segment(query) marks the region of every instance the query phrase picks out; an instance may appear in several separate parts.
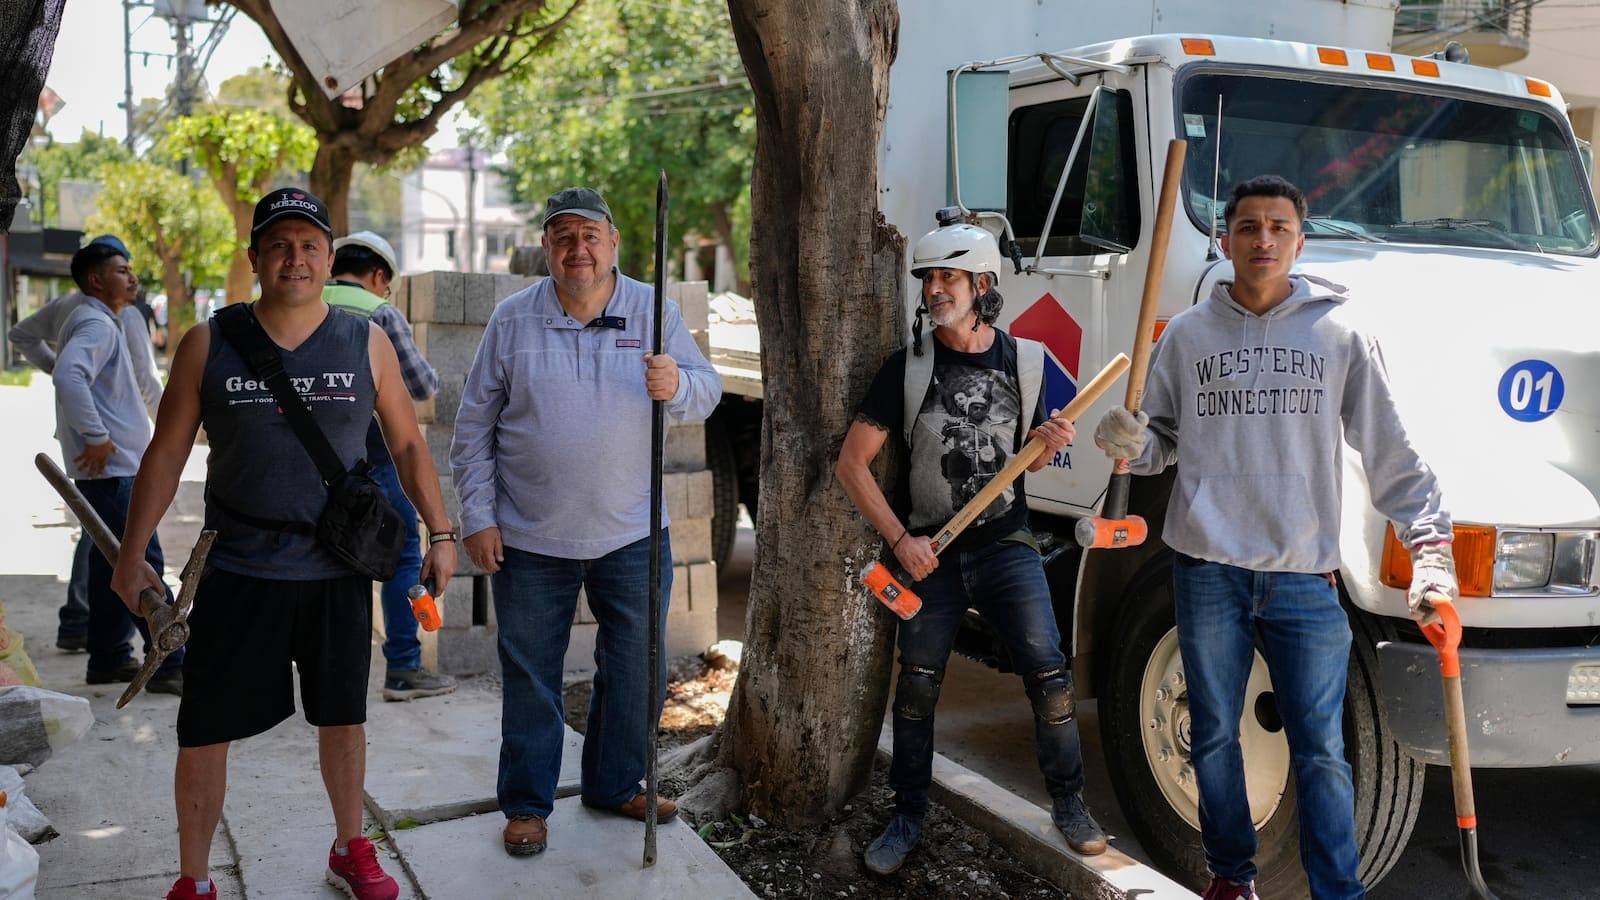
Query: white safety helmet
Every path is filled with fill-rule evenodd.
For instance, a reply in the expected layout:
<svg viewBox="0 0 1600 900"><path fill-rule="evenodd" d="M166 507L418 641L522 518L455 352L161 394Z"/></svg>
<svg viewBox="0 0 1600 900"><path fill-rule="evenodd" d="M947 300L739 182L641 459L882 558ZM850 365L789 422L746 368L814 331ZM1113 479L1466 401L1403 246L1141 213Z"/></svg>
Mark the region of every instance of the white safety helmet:
<svg viewBox="0 0 1600 900"><path fill-rule="evenodd" d="M975 274L988 273L997 280L1001 267L1001 257L996 239L992 233L981 227L969 224L952 224L935 229L918 240L913 250L910 273L919 280L932 268L947 268L965 271Z"/></svg>
<svg viewBox="0 0 1600 900"><path fill-rule="evenodd" d="M397 277L400 273L393 247L384 238L372 231L359 231L333 241L332 248L336 256L341 248L348 246L360 247L368 250L380 257L389 268L391 277Z"/></svg>

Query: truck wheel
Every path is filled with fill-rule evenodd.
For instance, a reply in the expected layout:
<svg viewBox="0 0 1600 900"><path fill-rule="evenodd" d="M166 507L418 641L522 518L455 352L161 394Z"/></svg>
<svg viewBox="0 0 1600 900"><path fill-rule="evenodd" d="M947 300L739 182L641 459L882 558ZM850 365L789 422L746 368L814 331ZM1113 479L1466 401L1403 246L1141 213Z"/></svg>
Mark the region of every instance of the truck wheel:
<svg viewBox="0 0 1600 900"><path fill-rule="evenodd" d="M726 567L733 548L738 519L739 488L738 473L731 440L723 423L714 417L705 423L706 454L707 466L713 476L713 505L711 527L711 555L719 571Z"/></svg>
<svg viewBox="0 0 1600 900"><path fill-rule="evenodd" d="M1153 861L1170 875L1200 890L1209 878L1199 837L1198 796L1189 755L1189 718L1173 610L1169 555L1163 554L1132 584L1119 615L1116 638L1121 651L1109 662L1108 682L1100 703L1102 739L1113 786L1132 830ZM1352 614L1354 641L1345 708L1346 752L1354 774L1358 848L1362 854L1361 878L1374 885L1394 864L1406 842L1420 806L1423 768L1409 759L1387 733L1376 694L1377 670L1375 642L1386 638L1382 620ZM1299 860L1297 812L1286 742L1263 659L1257 653L1248 682L1240 731L1251 810L1258 834L1258 885L1263 897L1303 897L1309 894Z"/></svg>

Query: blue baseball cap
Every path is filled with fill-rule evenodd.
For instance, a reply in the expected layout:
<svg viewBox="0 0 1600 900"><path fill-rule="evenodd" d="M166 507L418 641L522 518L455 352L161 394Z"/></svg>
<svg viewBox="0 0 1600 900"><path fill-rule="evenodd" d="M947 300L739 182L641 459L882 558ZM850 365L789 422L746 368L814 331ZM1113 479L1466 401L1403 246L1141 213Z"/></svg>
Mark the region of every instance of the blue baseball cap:
<svg viewBox="0 0 1600 900"><path fill-rule="evenodd" d="M121 255L131 260L131 255L123 241L115 235L105 234L94 238L88 243L92 245L102 245L110 247L116 250Z"/></svg>

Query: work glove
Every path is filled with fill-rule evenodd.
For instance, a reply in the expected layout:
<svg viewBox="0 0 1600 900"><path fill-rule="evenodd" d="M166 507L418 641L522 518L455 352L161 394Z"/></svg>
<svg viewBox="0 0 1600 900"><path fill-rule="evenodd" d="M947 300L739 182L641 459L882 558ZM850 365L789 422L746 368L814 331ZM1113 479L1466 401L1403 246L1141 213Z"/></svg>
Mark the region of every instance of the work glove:
<svg viewBox="0 0 1600 900"><path fill-rule="evenodd" d="M1407 597L1408 608L1411 616L1426 623L1437 618L1430 603L1426 599L1429 594L1443 594L1453 602L1458 599L1458 589L1455 566L1450 541L1437 541L1417 545L1412 548L1412 578Z"/></svg>
<svg viewBox="0 0 1600 900"><path fill-rule="evenodd" d="M1148 423L1148 416L1143 412L1132 412L1119 405L1109 410L1097 424L1094 434L1094 443L1112 459L1132 460L1138 458L1144 447L1146 440L1145 427Z"/></svg>

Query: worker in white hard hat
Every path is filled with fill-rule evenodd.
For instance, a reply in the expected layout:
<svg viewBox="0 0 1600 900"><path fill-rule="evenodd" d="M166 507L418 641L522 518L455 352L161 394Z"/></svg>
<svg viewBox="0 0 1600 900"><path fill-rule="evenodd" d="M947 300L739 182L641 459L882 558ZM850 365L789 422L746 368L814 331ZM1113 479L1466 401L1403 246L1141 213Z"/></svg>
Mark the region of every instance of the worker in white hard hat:
<svg viewBox="0 0 1600 900"><path fill-rule="evenodd" d="M973 224L946 224L916 241L909 270L922 283L912 345L892 353L876 376L845 437L835 471L841 484L864 518L883 536L896 563L912 579L923 602L920 612L900 623L897 641L900 666L893 706L892 819L865 852L866 867L880 875L896 871L919 840L931 779L935 707L953 643L969 608L976 608L1001 639L1012 670L1019 673L1034 711L1037 755L1053 805L1052 819L1076 853L1103 853L1107 841L1083 801L1084 774L1069 661L1065 659L1038 544L1028 528L1023 478L1019 477L936 557L929 540L1034 436L1049 444L1030 472L1048 465L1075 437L1071 423L1044 416L1042 347L993 327L1003 301L996 288L1002 261L994 234ZM910 463L893 505L878 485L870 466L889 440L904 441ZM922 349L922 316L934 322L932 353Z"/></svg>
<svg viewBox="0 0 1600 900"><path fill-rule="evenodd" d="M410 325L403 312L385 300L399 267L390 242L372 231L359 231L333 241L332 281L324 288L323 299L331 306L369 319L381 327L396 349L405 386L413 399L424 400L438 392L439 376L417 347ZM386 639L381 649L387 663L382 696L393 702L450 693L457 688L453 677L426 669L421 665L421 647L408 593L417 582L422 556L420 535L415 527L409 530L396 575L380 588ZM367 458L372 467L370 474L403 519L415 522L416 511L401 488L397 472L374 419L367 436Z"/></svg>

